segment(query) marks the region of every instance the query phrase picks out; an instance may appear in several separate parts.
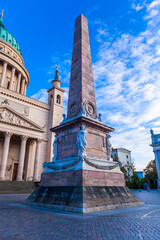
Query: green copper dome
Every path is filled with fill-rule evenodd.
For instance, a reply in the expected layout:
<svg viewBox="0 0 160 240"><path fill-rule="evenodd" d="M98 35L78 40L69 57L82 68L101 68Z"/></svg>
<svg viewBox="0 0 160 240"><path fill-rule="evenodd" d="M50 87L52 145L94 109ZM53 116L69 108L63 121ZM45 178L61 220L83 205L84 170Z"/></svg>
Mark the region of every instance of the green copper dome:
<svg viewBox="0 0 160 240"><path fill-rule="evenodd" d="M11 45L13 47L21 54L21 51L19 46L16 40L12 35L11 33L6 30L4 25L3 22L3 12L0 16L0 39L4 40L5 41Z"/></svg>

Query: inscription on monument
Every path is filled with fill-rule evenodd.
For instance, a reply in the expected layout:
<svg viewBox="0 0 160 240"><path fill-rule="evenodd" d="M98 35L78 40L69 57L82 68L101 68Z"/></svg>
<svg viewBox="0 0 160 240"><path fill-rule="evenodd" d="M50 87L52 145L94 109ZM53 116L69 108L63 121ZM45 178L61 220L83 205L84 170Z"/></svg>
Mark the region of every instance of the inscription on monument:
<svg viewBox="0 0 160 240"><path fill-rule="evenodd" d="M68 145L72 145L76 143L76 133L73 133L68 135L62 136L61 141L61 145L64 146Z"/></svg>
<svg viewBox="0 0 160 240"><path fill-rule="evenodd" d="M102 148L104 145L103 137L98 135L93 135L94 137L94 146L98 148L102 149Z"/></svg>

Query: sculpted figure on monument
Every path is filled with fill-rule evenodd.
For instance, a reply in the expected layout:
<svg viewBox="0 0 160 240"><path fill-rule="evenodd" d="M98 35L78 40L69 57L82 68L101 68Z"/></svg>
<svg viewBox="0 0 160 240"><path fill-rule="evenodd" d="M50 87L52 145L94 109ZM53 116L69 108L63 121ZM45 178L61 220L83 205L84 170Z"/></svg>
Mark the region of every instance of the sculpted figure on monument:
<svg viewBox="0 0 160 240"><path fill-rule="evenodd" d="M110 138L112 137L108 134L107 136L106 134L106 140L107 154L107 160L111 161L109 160L111 160L112 146L109 139Z"/></svg>
<svg viewBox="0 0 160 240"><path fill-rule="evenodd" d="M53 155L54 155L52 159L52 162L56 161L57 157L58 149L58 138L57 134L55 134L55 138L53 144Z"/></svg>
<svg viewBox="0 0 160 240"><path fill-rule="evenodd" d="M150 130L151 136L154 136L154 133L152 129Z"/></svg>
<svg viewBox="0 0 160 240"><path fill-rule="evenodd" d="M78 155L79 157L83 157L87 155L86 154L85 150L87 142L86 143L87 137L87 131L83 128L85 127L81 126L80 130L79 130L77 138L78 146Z"/></svg>

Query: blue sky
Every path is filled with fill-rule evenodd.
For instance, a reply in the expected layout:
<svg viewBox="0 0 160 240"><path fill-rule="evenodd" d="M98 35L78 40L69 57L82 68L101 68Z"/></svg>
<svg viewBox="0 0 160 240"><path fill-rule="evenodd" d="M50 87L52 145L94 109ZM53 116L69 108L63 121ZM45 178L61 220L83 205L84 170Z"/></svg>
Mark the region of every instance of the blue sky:
<svg viewBox="0 0 160 240"><path fill-rule="evenodd" d="M113 147L122 147L130 149L136 166L137 170L142 170L150 160L154 158L152 148L148 145L151 143L150 134L150 127L156 132L160 132L160 0L131 1L127 0L94 1L52 0L40 1L1 0L1 8L5 9L4 18L5 28L12 33L19 43L25 63L25 65L30 75L30 83L26 94L42 101L47 101L47 96L46 89L51 88L51 81L54 77L55 68L55 64L59 65L60 77L62 82L61 86L66 90L64 101L64 109L66 109L73 41L75 18L81 14L81 13L88 18L94 78L95 82L98 111L103 113L103 121L116 129L112 136L111 140Z"/></svg>

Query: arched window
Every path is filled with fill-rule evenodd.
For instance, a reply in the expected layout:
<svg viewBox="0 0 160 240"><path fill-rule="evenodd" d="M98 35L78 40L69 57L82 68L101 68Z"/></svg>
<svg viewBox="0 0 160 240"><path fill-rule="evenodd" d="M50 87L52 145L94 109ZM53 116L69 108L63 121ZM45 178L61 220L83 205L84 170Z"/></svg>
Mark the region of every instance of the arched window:
<svg viewBox="0 0 160 240"><path fill-rule="evenodd" d="M56 103L61 104L61 96L59 95L57 95Z"/></svg>
<svg viewBox="0 0 160 240"><path fill-rule="evenodd" d="M50 100L49 104L52 105L53 101L53 95L50 96Z"/></svg>
<svg viewBox="0 0 160 240"><path fill-rule="evenodd" d="M10 82L8 81L7 85L7 89L9 89Z"/></svg>

